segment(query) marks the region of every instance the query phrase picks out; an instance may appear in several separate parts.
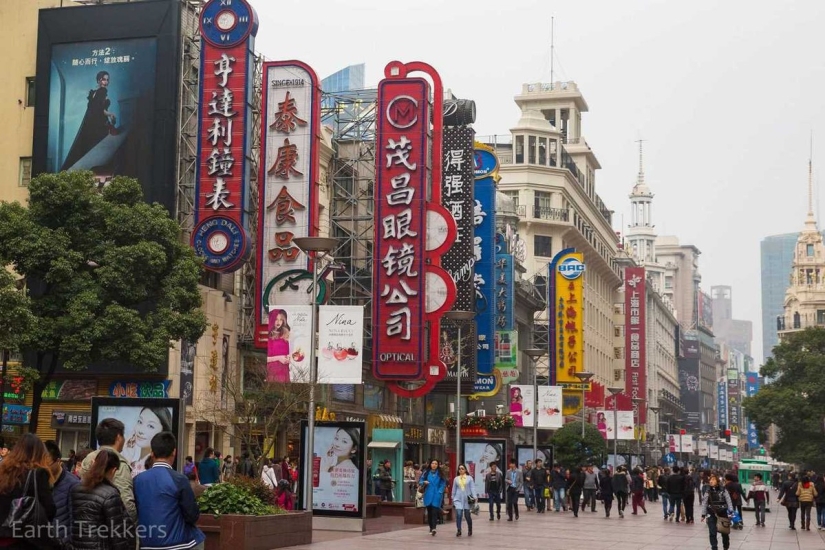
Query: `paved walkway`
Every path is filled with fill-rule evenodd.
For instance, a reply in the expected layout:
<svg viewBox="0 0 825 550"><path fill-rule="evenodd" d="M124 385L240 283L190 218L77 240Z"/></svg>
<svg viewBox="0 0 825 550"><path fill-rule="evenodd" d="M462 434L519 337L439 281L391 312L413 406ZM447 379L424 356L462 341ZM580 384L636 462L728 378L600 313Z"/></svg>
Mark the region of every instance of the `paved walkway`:
<svg viewBox="0 0 825 550"><path fill-rule="evenodd" d="M605 518L602 511L581 513L577 519L570 512L557 514L551 512L541 515L522 511L519 522L507 522L504 515L500 521L489 522L486 510L486 503L482 503L482 514L474 517L474 531L472 539L466 536L466 524L462 538L455 537L455 524L439 526L437 536L431 537L426 526L389 532L339 538L330 533L316 533L314 544L293 548L319 550L382 550L388 548L401 549L422 547L433 548L460 547L481 549L602 550L704 550L710 549L707 526L700 521L698 504L696 508L696 523L692 525L679 524L663 521L660 502L649 503L647 515L631 516L629 507L624 519L617 517L615 502L610 519ZM825 550L825 531L816 531L815 520L811 531L792 531L788 529L787 516L784 508L776 507L773 513L767 514L766 527L754 527L753 512L745 511L745 529L731 533L731 550ZM719 536L719 550L723 547Z"/></svg>

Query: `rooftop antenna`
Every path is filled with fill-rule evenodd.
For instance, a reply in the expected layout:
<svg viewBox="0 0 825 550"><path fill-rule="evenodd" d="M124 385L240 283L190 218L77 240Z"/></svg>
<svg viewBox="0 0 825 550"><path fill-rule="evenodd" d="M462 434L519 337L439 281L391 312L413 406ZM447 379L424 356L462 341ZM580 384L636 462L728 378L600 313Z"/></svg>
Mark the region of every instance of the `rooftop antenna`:
<svg viewBox="0 0 825 550"><path fill-rule="evenodd" d="M555 83L554 82L554 18L555 17L551 16L551 61L550 59L551 84Z"/></svg>
<svg viewBox="0 0 825 550"><path fill-rule="evenodd" d="M638 179L638 183L644 183L643 160L643 147L644 139L641 138L636 141L639 145L639 166Z"/></svg>

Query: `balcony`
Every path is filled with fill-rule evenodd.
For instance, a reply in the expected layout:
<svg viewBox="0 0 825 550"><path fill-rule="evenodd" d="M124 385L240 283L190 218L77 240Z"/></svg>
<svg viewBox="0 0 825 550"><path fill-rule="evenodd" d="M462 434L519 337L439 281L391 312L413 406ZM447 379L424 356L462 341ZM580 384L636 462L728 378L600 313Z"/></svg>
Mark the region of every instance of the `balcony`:
<svg viewBox="0 0 825 550"><path fill-rule="evenodd" d="M530 208L531 218L552 221L558 221L569 222L569 210L565 209L534 206ZM525 205L521 205L517 207L517 214L522 218L528 217L528 207Z"/></svg>

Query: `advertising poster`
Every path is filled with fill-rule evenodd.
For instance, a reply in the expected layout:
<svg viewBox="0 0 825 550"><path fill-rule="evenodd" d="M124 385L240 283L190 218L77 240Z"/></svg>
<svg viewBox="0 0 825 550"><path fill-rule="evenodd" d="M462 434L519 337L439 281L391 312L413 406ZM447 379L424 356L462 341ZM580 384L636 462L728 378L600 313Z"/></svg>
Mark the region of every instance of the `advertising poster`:
<svg viewBox="0 0 825 550"><path fill-rule="evenodd" d="M616 423L619 425L617 430L614 425L614 410L598 410L596 414L596 424L599 431L606 440L611 440L615 438L619 440L634 440L634 415L633 411L616 411Z"/></svg>
<svg viewBox="0 0 825 550"><path fill-rule="evenodd" d="M144 163L150 163L151 157L152 125L154 110L157 44L154 38L99 41L53 45L50 84L48 150L46 168L47 172L90 170L104 183L116 175L138 176Z"/></svg>
<svg viewBox="0 0 825 550"><path fill-rule="evenodd" d="M554 429L561 428L564 422L563 407L563 388L559 386L538 386L538 409L537 414L538 428L543 429Z"/></svg>
<svg viewBox="0 0 825 550"><path fill-rule="evenodd" d="M510 414L514 419L516 427L533 427L535 419L535 394L533 385L510 385L510 403L509 408Z"/></svg>
<svg viewBox="0 0 825 550"><path fill-rule="evenodd" d="M620 466L625 466L630 471L637 467L644 468L645 464L644 455L630 454L621 454L615 455L611 453L607 457L607 465L610 467L616 468Z"/></svg>
<svg viewBox="0 0 825 550"><path fill-rule="evenodd" d="M718 424L720 429L725 429L728 425L728 412L727 389L727 382L725 378L721 378L717 383L717 406Z"/></svg>
<svg viewBox="0 0 825 550"><path fill-rule="evenodd" d="M180 387L181 397L188 406L193 405L194 375L194 370L196 355L197 342L190 342L186 340L181 340L181 347Z"/></svg>
<svg viewBox="0 0 825 550"><path fill-rule="evenodd" d="M180 401L176 399L144 399L96 398L92 399L91 440L96 449L98 445L94 435L94 428L103 419L114 418L124 423L125 429L125 444L121 453L130 465L133 478L145 470L145 462L151 453L150 440L159 432L170 431L179 437L179 417Z"/></svg>
<svg viewBox="0 0 825 550"><path fill-rule="evenodd" d="M515 263L512 254L497 253L495 265L496 273L495 289L496 301L496 330L501 331L509 331L514 329L515 325L515 292L514 288L515 270Z"/></svg>
<svg viewBox="0 0 825 550"><path fill-rule="evenodd" d="M682 452L689 453L694 453L694 444L692 435L683 435L681 444Z"/></svg>
<svg viewBox="0 0 825 550"><path fill-rule="evenodd" d="M577 413L583 405L582 400L582 386L589 390L590 383L583 384L574 374L583 370L584 360L584 311L583 290L585 266L582 255L571 248L565 248L555 255L549 266L549 283L547 287L548 318L553 321L548 323L549 351L549 364L556 366L550 370L550 384L562 386L565 390L563 405L563 414L570 415Z"/></svg>
<svg viewBox="0 0 825 550"><path fill-rule="evenodd" d="M712 460L718 460L719 458L719 449L718 445L713 443L709 443L708 446L709 458Z"/></svg>
<svg viewBox="0 0 825 550"><path fill-rule="evenodd" d="M309 382L310 374L309 356L311 341L311 327L312 305L302 306L272 306L269 313L269 327L267 361L267 381L281 383L297 382L302 383Z"/></svg>
<svg viewBox="0 0 825 550"><path fill-rule="evenodd" d="M536 457L533 456L533 446L518 445L516 452L516 457L519 468L523 468L527 461L531 460L535 466L535 459L537 458L542 460L543 464L549 468L552 467L554 456L554 450L552 446L538 446L536 450Z"/></svg>
<svg viewBox="0 0 825 550"><path fill-rule="evenodd" d="M463 450L464 464L467 466L469 474L473 477L478 494L480 499L486 499L488 495L484 492L485 486L484 481L487 473L491 472L490 463L495 462L499 470L506 460L506 441L502 440L477 440L475 441L463 441ZM503 470L507 469L506 463Z"/></svg>
<svg viewBox="0 0 825 550"><path fill-rule="evenodd" d="M364 486L364 478L365 424L361 422L322 422L315 425L314 445L311 464L307 464L309 457L302 457L301 471L312 476L313 497L313 512L318 515L361 517L363 512ZM307 447L308 427L305 421L302 428L302 449Z"/></svg>
<svg viewBox="0 0 825 550"><path fill-rule="evenodd" d="M318 382L322 384L360 384L362 380L364 319L364 308L360 306L319 306L318 328L319 336Z"/></svg>
<svg viewBox="0 0 825 550"><path fill-rule="evenodd" d="M458 370L458 353L459 341L458 326L448 319L443 319L440 325L439 348L439 358L446 366L447 374L443 381L436 384L435 390L439 392L455 392L456 386L456 378ZM475 361L465 362L464 358L475 355L476 339L475 324L466 322L461 328L461 343L462 351L461 374L461 384L465 388L462 393L471 393L476 380Z"/></svg>
<svg viewBox="0 0 825 550"><path fill-rule="evenodd" d="M698 440L698 455L706 458L709 454L709 442L706 440Z"/></svg>
<svg viewBox="0 0 825 550"><path fill-rule="evenodd" d="M517 380L519 376L518 361L518 331L497 331L495 338L495 343L496 357L495 368L501 377L502 384L508 384Z"/></svg>
<svg viewBox="0 0 825 550"><path fill-rule="evenodd" d="M752 372L748 372L746 375L746 382L745 393L747 397L752 397L756 395L760 388L760 379L758 373ZM757 449L760 445L757 429L754 423L746 419L747 431L747 442L750 449Z"/></svg>
<svg viewBox="0 0 825 550"><path fill-rule="evenodd" d="M732 369L728 369L727 386L728 425L732 435L740 435L742 425L741 418L741 399L740 390L739 371Z"/></svg>
<svg viewBox="0 0 825 550"><path fill-rule="evenodd" d="M72 379L68 380L51 380L41 395L43 401L87 401L97 394L98 382L96 379Z"/></svg>
<svg viewBox="0 0 825 550"><path fill-rule="evenodd" d="M633 267L625 269L625 318L626 326L625 343L627 352L626 365L626 393L632 398L646 399L647 387L646 374L647 370L646 353L646 277L645 267ZM646 408L633 404L634 409L638 414L639 423L644 426L646 422Z"/></svg>

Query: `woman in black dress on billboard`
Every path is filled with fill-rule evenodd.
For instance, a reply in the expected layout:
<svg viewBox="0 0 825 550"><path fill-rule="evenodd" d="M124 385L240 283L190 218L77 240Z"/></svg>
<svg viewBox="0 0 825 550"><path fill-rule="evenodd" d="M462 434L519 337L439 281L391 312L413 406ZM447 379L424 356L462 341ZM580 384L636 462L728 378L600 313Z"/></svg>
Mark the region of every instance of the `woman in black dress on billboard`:
<svg viewBox="0 0 825 550"><path fill-rule="evenodd" d="M109 84L110 76L107 71L101 71L96 74L97 89L90 90L88 95L86 112L75 139L63 164L61 170L68 170L81 159L109 134L116 124L116 117L109 109L111 102L108 98L107 88Z"/></svg>

